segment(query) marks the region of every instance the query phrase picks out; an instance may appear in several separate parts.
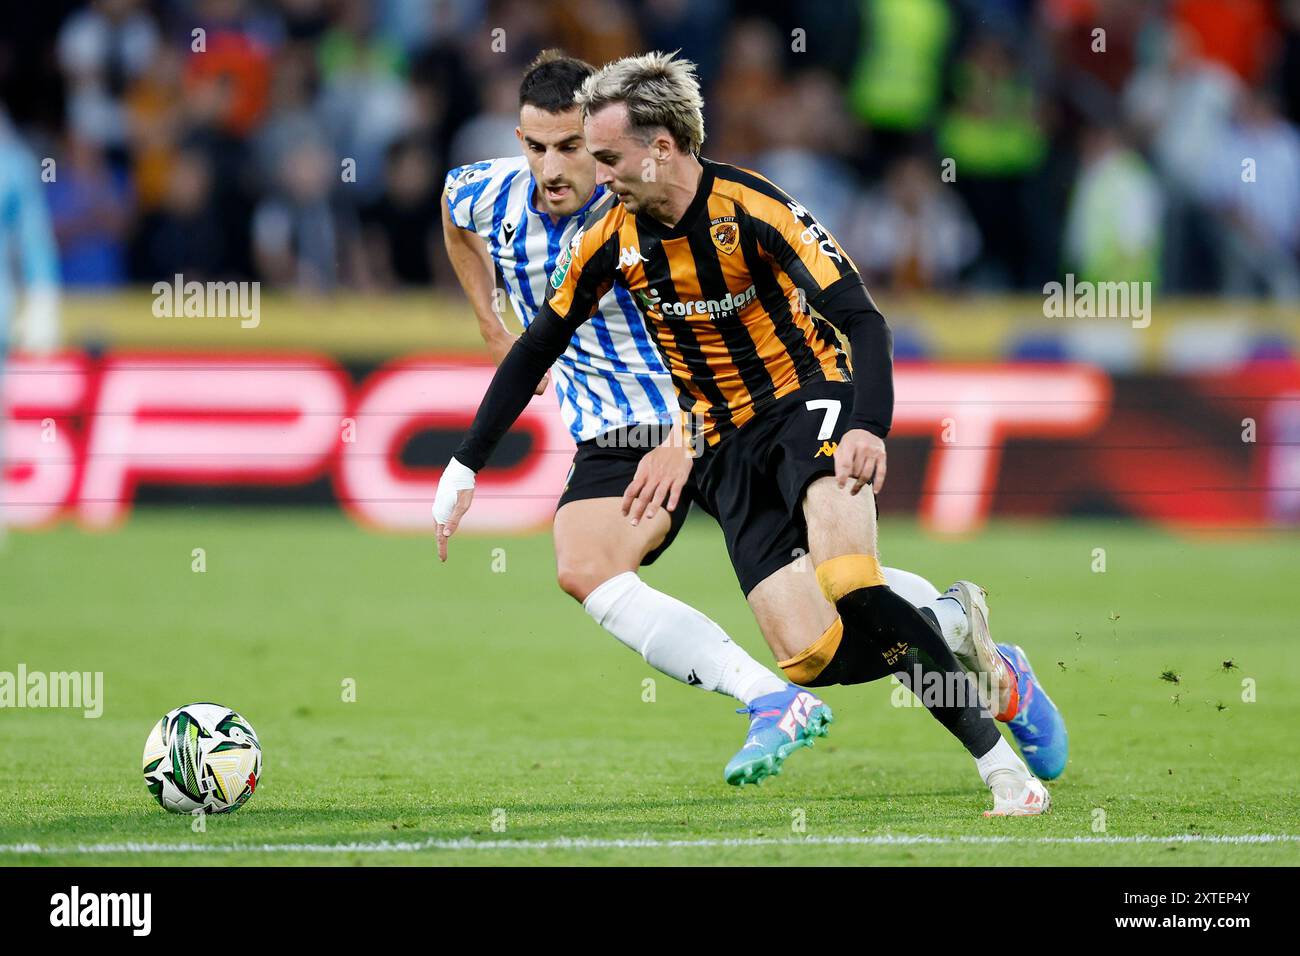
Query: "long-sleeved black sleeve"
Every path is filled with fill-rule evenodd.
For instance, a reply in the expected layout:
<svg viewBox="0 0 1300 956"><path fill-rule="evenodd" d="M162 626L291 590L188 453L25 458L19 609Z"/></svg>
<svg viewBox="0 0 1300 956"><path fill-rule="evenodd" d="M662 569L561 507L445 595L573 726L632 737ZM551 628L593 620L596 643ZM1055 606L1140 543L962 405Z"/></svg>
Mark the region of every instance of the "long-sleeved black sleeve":
<svg viewBox="0 0 1300 956"><path fill-rule="evenodd" d="M543 306L537 317L517 340L498 368L477 412L473 423L454 456L462 464L476 472L482 468L501 439L526 408L540 379L568 346L576 327L562 320L547 306Z"/></svg>
<svg viewBox="0 0 1300 956"><path fill-rule="evenodd" d="M868 293L859 274L855 272L841 277L810 303L820 314L844 333L851 347L855 394L853 411L848 428L862 428L884 439L891 428L894 403L891 332L885 320Z"/></svg>

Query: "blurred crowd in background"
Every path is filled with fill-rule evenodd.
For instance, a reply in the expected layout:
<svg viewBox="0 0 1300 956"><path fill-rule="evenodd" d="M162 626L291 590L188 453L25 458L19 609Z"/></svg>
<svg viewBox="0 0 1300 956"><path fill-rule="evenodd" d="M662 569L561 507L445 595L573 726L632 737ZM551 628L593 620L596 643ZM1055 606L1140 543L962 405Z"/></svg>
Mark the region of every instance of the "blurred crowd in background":
<svg viewBox="0 0 1300 956"><path fill-rule="evenodd" d="M465 162L514 154L520 72L542 47L558 46L597 65L629 53L676 48L698 64L706 95L707 157L759 170L803 203L839 238L876 289L1036 290L1068 271L1081 279L1150 281L1161 291L1300 299L1300 0L469 0L97 0L10 5L0 43L0 156L21 141L32 158L53 158L56 175L40 185L51 215L64 287L108 287L167 279L247 279L308 292L456 285L441 248L439 198L446 171Z"/></svg>

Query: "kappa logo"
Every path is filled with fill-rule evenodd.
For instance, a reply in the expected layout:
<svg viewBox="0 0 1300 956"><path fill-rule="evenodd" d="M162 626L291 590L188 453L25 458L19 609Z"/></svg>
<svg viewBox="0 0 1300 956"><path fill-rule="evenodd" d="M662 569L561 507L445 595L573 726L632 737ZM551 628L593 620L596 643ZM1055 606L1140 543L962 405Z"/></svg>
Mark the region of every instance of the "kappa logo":
<svg viewBox="0 0 1300 956"><path fill-rule="evenodd" d="M648 261L638 248L633 246L628 246L620 248L620 254L618 268L624 270Z"/></svg>
<svg viewBox="0 0 1300 956"><path fill-rule="evenodd" d="M719 250L728 256L734 252L738 244L738 226L733 216L712 221L710 232L713 241Z"/></svg>
<svg viewBox="0 0 1300 956"><path fill-rule="evenodd" d="M839 443L832 441L823 441L821 446L814 456L815 459L823 456L834 457Z"/></svg>

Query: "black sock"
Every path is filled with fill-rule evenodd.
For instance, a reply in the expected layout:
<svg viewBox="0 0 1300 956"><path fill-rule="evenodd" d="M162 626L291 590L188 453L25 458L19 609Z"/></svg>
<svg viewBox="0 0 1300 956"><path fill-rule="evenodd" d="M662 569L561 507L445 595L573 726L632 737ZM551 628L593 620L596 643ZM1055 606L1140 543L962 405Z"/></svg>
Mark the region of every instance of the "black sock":
<svg viewBox="0 0 1300 956"><path fill-rule="evenodd" d="M972 755L978 757L988 753L1001 737L992 715L982 706L975 686L945 642L933 615L925 615L884 585L855 589L836 602L844 629L839 649L810 686L871 682L894 673L913 692L932 715L963 743Z"/></svg>

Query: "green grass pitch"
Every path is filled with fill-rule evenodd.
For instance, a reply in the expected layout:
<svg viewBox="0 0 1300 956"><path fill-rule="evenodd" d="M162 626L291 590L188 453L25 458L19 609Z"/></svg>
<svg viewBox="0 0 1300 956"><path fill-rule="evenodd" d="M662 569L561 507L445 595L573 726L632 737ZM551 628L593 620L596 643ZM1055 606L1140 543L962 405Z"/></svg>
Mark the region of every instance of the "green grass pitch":
<svg viewBox="0 0 1300 956"><path fill-rule="evenodd" d="M936 541L902 520L886 519L880 535L885 562L920 572L941 586L968 576L989 587L995 637L1023 644L1070 725L1072 758L1046 818L982 819L990 800L965 753L922 709L892 706L887 683L825 691L837 717L829 738L791 757L781 777L740 791L722 783L722 766L744 739L745 722L729 699L682 686L658 674L603 632L555 586L549 536L455 538L449 565L438 565L430 539L367 534L333 511L139 511L119 533L92 536L67 527L40 534L11 534L0 558L0 671L103 671L105 705L99 720L70 710L0 709L0 864L983 864L1299 864L1300 666L1296 649L1296 536L1180 537L1125 523L998 524L969 540ZM255 725L266 751L262 784L247 806L193 833L191 819L164 813L147 794L139 768L144 738L161 713L197 699L237 708ZM717 529L703 518L692 522L647 580L711 614L764 663L771 663L730 570ZM191 571L194 548L205 549L206 572ZM1092 571L1096 548L1105 548L1106 573ZM1264 843L1234 839L1253 835L1289 836Z"/></svg>

